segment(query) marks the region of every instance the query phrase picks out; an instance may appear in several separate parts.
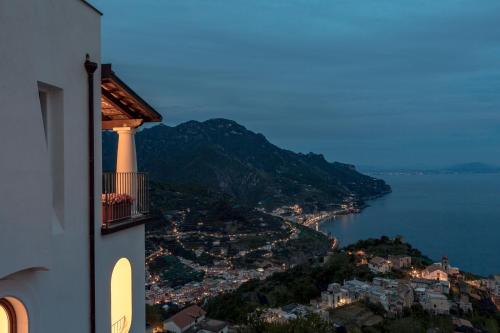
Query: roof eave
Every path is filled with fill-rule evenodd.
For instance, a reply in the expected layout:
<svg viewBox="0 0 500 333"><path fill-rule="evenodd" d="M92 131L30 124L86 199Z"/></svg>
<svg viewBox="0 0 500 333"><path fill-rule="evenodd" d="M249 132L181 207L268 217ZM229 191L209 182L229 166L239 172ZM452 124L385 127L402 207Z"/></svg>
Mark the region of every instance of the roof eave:
<svg viewBox="0 0 500 333"><path fill-rule="evenodd" d="M161 122L163 118L161 114L156 111L153 107L142 98L131 88L124 82L118 77L112 69L111 64L101 64L101 79L103 83L106 80L112 80L115 84L119 86L124 90L134 99L144 107L148 112L148 117L144 119L144 122Z"/></svg>

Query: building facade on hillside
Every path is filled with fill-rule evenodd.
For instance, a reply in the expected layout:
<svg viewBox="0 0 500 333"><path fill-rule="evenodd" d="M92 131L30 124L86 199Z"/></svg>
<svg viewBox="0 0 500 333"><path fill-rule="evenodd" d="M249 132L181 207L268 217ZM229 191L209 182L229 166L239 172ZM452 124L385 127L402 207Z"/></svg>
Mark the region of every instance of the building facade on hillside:
<svg viewBox="0 0 500 333"><path fill-rule="evenodd" d="M443 269L441 266L442 265L434 264L427 267L423 270L421 274L423 279L432 280L448 281L448 274Z"/></svg>
<svg viewBox="0 0 500 333"><path fill-rule="evenodd" d="M118 78L109 65L101 65L101 14L83 0L1 0L0 5L0 60L2 75L0 79L0 104L5 125L0 140L2 159L0 166L0 243L0 331L12 333L53 332L118 333L145 332L144 286L144 223L150 218L147 175L138 172L133 134L143 123L162 120L160 115ZM102 173L101 134L103 130L113 130L119 135L116 170L109 173Z"/></svg>
<svg viewBox="0 0 500 333"><path fill-rule="evenodd" d="M483 283L486 289L489 293L492 301L496 306L499 311L500 311L500 275L495 275L489 279L485 279Z"/></svg>
<svg viewBox="0 0 500 333"><path fill-rule="evenodd" d="M354 279L355 280L351 280L345 281L343 286L348 292L349 297L353 302L358 300L365 299L368 293L371 286L368 283Z"/></svg>
<svg viewBox="0 0 500 333"><path fill-rule="evenodd" d="M266 322L271 323L285 323L291 320L306 316L315 311L313 307L300 304L289 304L279 308L271 308L265 309L261 315L261 319Z"/></svg>
<svg viewBox="0 0 500 333"><path fill-rule="evenodd" d="M375 277L373 280L373 285L382 287L385 290L391 291L394 296L392 302L388 302L391 307L391 312L398 313L402 312L404 307L411 307L414 301L414 296L413 289L411 285L408 281L404 280L397 280Z"/></svg>
<svg viewBox="0 0 500 333"><path fill-rule="evenodd" d="M489 288L494 295L500 297L500 275L494 275L492 279L489 280L488 288Z"/></svg>
<svg viewBox="0 0 500 333"><path fill-rule="evenodd" d="M174 315L164 322L164 330L168 332L179 333L185 332L196 325L198 323L205 319L206 312L195 304L186 308Z"/></svg>
<svg viewBox="0 0 500 333"><path fill-rule="evenodd" d="M297 319L297 315L296 315L292 313L288 313L280 308L271 308L264 310L264 311L261 316L261 318L264 322L271 323L286 323L287 321Z"/></svg>
<svg viewBox="0 0 500 333"><path fill-rule="evenodd" d="M459 299L457 303L457 307L462 311L465 313L468 313L473 311L473 307L471 301L470 303L469 297L468 295L462 294Z"/></svg>
<svg viewBox="0 0 500 333"><path fill-rule="evenodd" d="M323 305L327 307L334 308L351 303L347 290L337 283L329 284L327 290L321 293L321 301Z"/></svg>
<svg viewBox="0 0 500 333"><path fill-rule="evenodd" d="M396 280L379 278L374 278L373 283L372 284L356 280L350 280L345 282L342 288L347 291L347 299L351 302L365 299L375 304L380 304L389 314L394 315L402 312L405 307L409 307L413 304L414 298L413 291L410 285L405 282Z"/></svg>
<svg viewBox="0 0 500 333"><path fill-rule="evenodd" d="M415 278L410 280L411 285L413 289L420 288L432 290L436 292L445 294L449 294L450 286L450 282L446 280L439 280L419 279Z"/></svg>
<svg viewBox="0 0 500 333"><path fill-rule="evenodd" d="M207 319L201 322L196 326L188 330L186 333L228 333L229 329L229 326L227 322L218 320L212 319L207 318Z"/></svg>
<svg viewBox="0 0 500 333"><path fill-rule="evenodd" d="M370 260L368 265L370 270L376 273L387 273L391 271L392 265L390 261L385 259L386 258L379 257L375 257Z"/></svg>
<svg viewBox="0 0 500 333"><path fill-rule="evenodd" d="M423 309L427 311L436 315L441 314L449 314L451 305L450 302L445 295L431 291L426 291L419 299L420 304L421 304Z"/></svg>
<svg viewBox="0 0 500 333"><path fill-rule="evenodd" d="M197 305L192 305L182 310L165 321L163 327L165 332L180 333L227 333L229 329L229 326L227 322L222 321L209 318L206 318L206 312Z"/></svg>
<svg viewBox="0 0 500 333"><path fill-rule="evenodd" d="M388 258L394 268L399 269L407 268L411 267L411 262L412 264L411 258L410 256L402 255L390 255Z"/></svg>
<svg viewBox="0 0 500 333"><path fill-rule="evenodd" d="M439 263L435 263L435 265L441 265L442 268L447 274L452 276L459 275L460 273L459 269L456 267L452 267L449 263L449 259L447 256L443 256L441 262Z"/></svg>

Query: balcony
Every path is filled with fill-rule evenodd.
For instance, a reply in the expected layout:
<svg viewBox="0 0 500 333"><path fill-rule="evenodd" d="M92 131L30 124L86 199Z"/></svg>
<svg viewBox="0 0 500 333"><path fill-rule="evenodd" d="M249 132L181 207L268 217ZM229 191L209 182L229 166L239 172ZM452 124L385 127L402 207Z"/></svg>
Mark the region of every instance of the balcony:
<svg viewBox="0 0 500 333"><path fill-rule="evenodd" d="M149 211L150 206L149 195L149 181L147 173L135 172L108 172L103 173L102 184L102 195L101 199L102 205L102 224L101 233L106 234L145 223L150 218Z"/></svg>

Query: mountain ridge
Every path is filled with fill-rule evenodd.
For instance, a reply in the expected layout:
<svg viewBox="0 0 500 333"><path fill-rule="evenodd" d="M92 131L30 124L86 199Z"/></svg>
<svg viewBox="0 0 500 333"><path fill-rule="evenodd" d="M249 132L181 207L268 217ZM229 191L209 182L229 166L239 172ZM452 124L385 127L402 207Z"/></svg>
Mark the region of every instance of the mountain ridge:
<svg viewBox="0 0 500 333"><path fill-rule="evenodd" d="M354 166L338 162L328 162L322 154L309 153L303 154L280 148L268 141L264 135L253 132L232 120L218 118L201 122L192 120L175 126L159 125L141 131L136 134L136 145L139 170L149 172L152 180L160 182L201 185L230 195L243 204L254 206L261 204L266 207L274 207L301 202L308 202L314 205L326 205L332 203L339 203L348 196L360 201L389 192L391 188L383 181L357 172ZM116 147L116 135L109 133L103 133L103 169L113 170Z"/></svg>
<svg viewBox="0 0 500 333"><path fill-rule="evenodd" d="M394 174L406 174L413 175L411 174L435 175L458 174L491 174L500 173L500 166L481 162L466 162L464 163L460 163L438 168L392 168L388 167L386 168L364 167L363 169L375 175Z"/></svg>

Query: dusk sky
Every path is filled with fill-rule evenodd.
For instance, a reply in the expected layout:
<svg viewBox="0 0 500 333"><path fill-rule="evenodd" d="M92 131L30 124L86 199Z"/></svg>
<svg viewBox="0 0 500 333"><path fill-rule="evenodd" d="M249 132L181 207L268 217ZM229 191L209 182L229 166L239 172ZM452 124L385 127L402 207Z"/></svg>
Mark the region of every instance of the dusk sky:
<svg viewBox="0 0 500 333"><path fill-rule="evenodd" d="M294 151L323 153L327 159L369 166L426 167L476 161L500 165L500 0L345 1L327 0L91 0L103 13L103 62L112 62L115 70L124 80L163 114L167 125L174 125L192 119L228 118L266 136L271 142Z"/></svg>

